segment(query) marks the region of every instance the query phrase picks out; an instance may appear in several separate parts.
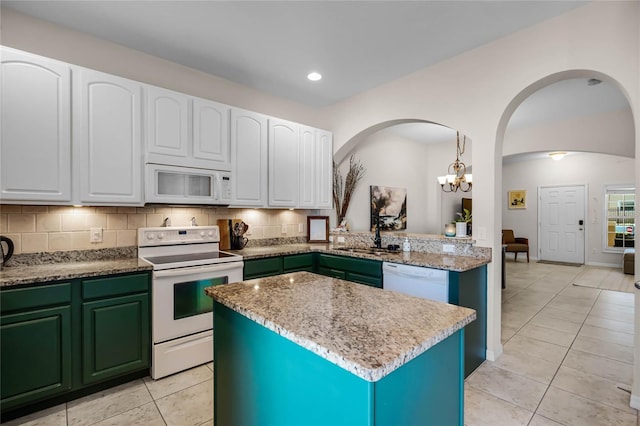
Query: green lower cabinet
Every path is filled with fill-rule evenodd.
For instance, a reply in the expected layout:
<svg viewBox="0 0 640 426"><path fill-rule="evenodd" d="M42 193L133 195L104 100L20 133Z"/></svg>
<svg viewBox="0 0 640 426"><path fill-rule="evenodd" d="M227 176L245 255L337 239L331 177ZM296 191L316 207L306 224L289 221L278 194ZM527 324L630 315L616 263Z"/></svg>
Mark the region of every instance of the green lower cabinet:
<svg viewBox="0 0 640 426"><path fill-rule="evenodd" d="M317 273L354 282L382 288L382 261L364 259L320 253L317 259Z"/></svg>
<svg viewBox="0 0 640 426"><path fill-rule="evenodd" d="M273 257L256 259L244 260L243 279L246 280L271 276L280 274L283 272L282 261L282 256L277 257Z"/></svg>
<svg viewBox="0 0 640 426"><path fill-rule="evenodd" d="M148 293L112 298L82 303L82 380L85 385L101 381L109 378L149 367L150 338L149 333L149 298Z"/></svg>
<svg viewBox="0 0 640 426"><path fill-rule="evenodd" d="M325 267L320 267L320 265L317 269L317 273L323 275L328 276L333 278L337 278L346 280L346 272L341 270L333 269Z"/></svg>
<svg viewBox="0 0 640 426"><path fill-rule="evenodd" d="M283 272L288 273L302 271L313 272L315 267L314 254L312 253L304 253L302 254L292 255L288 255L283 257Z"/></svg>
<svg viewBox="0 0 640 426"><path fill-rule="evenodd" d="M478 268L463 272L449 272L449 303L470 308L476 310L477 319L465 327L465 378L471 374L475 369L479 367L486 358L487 314L487 281L486 266L482 266Z"/></svg>
<svg viewBox="0 0 640 426"><path fill-rule="evenodd" d="M45 405L88 394L130 377L146 374L150 364L150 273L144 272L57 283L40 284L1 290L0 295L0 403L3 418L22 415Z"/></svg>
<svg viewBox="0 0 640 426"><path fill-rule="evenodd" d="M34 311L0 316L0 369L1 405L3 411L64 393L70 389L72 381L71 348L71 306L61 306Z"/></svg>

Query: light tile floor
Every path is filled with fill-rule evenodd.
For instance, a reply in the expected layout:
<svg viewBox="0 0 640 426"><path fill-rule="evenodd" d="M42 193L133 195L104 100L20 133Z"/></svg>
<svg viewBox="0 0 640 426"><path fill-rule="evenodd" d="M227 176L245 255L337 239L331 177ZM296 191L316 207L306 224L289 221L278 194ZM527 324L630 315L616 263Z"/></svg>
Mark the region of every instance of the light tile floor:
<svg viewBox="0 0 640 426"><path fill-rule="evenodd" d="M616 425L640 425L637 411L629 407L630 391L632 382L634 305L633 294L594 288L615 282L618 287L632 288L633 276L622 274L621 269L565 266L506 261L507 289L502 291L502 340L505 352L496 362L487 361L465 381L465 425L470 426L528 425L533 426L560 425L601 426ZM576 282L590 287L575 286Z"/></svg>
<svg viewBox="0 0 640 426"><path fill-rule="evenodd" d="M633 362L633 294L575 286L575 282L597 286L604 280L633 281L633 277L609 268L577 267L507 261L507 289L503 290L502 334L504 353L497 362L486 362L467 379L465 386L465 425L470 426L528 425L533 426L568 425L638 425L638 413L629 407ZM156 381L148 377L8 422L7 426L23 425L70 426L92 425L107 426L144 425L213 426L212 363Z"/></svg>

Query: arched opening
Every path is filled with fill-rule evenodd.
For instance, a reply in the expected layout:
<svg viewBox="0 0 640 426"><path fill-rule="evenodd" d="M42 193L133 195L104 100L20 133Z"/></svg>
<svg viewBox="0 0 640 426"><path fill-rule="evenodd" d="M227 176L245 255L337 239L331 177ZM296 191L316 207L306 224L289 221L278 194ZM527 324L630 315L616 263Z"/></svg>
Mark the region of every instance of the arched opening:
<svg viewBox="0 0 640 426"><path fill-rule="evenodd" d="M344 177L352 154L366 169L365 175L352 197L346 220L352 231L369 231L370 186L382 186L406 190L407 209L406 232L429 234L444 234L444 224L454 221L456 212L461 211L462 198L471 198L471 192L460 191L448 193L443 192L437 177L447 173L447 167L456 157L456 130L441 124L421 119L403 119L388 121L371 126L359 133L341 147L334 157L337 166ZM461 145L464 150L460 160L466 164L467 173L471 173L471 140L464 135L460 135Z"/></svg>

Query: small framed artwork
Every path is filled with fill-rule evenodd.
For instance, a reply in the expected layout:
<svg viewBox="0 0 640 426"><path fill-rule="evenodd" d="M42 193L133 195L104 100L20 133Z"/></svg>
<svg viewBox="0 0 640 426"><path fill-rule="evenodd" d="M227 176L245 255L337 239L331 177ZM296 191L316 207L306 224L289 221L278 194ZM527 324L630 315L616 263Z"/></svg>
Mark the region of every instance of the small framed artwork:
<svg viewBox="0 0 640 426"><path fill-rule="evenodd" d="M526 209L527 205L527 190L509 190L508 193L508 209Z"/></svg>
<svg viewBox="0 0 640 426"><path fill-rule="evenodd" d="M329 242L329 216L307 216L307 230L308 242Z"/></svg>

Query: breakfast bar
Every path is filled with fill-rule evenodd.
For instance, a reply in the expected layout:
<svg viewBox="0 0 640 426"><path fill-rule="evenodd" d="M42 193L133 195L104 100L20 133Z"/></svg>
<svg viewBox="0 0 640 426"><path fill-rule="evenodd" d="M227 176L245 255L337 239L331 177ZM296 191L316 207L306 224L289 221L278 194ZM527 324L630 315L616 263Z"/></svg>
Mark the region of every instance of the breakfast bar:
<svg viewBox="0 0 640 426"><path fill-rule="evenodd" d="M464 327L476 318L476 312L467 308L421 299L307 272L297 272L207 288L206 293L214 299L214 423L224 425L276 424L281 425L303 424L308 425L389 425L394 424L463 425Z"/></svg>

